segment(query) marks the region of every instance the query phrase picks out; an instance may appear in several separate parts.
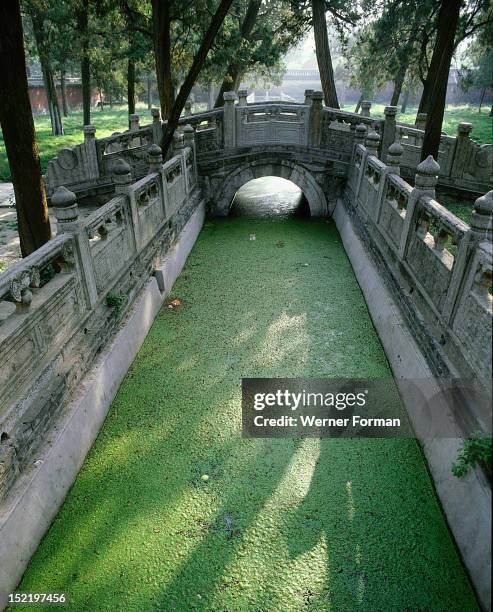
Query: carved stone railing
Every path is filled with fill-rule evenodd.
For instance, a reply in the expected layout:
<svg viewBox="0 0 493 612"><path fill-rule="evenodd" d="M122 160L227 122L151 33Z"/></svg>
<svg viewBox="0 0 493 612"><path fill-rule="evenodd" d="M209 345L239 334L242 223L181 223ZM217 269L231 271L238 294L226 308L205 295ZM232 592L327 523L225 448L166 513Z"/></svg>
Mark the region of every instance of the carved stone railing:
<svg viewBox="0 0 493 612"><path fill-rule="evenodd" d="M121 156L113 162L115 193L113 198L86 218L79 218L76 194L60 186L51 197L57 223L57 236L32 254L9 267L0 277L0 359L2 363L0 382L0 501L6 497L16 479L34 459L37 447L54 427L66 403L118 324L119 318L107 297L111 291L128 307L143 288L199 202L201 195L197 187L197 171L192 130L177 145L179 152L163 165L160 148L154 145L147 150L150 163L145 177L133 182L130 165ZM135 139L143 137L139 130L132 133ZM113 137L104 142L114 143Z"/></svg>
<svg viewBox="0 0 493 612"><path fill-rule="evenodd" d="M369 133L364 144L356 144L346 191L346 201L350 211L366 238L371 250L378 252L406 299L411 304L416 320L424 320L435 351L442 356L442 365L452 375L468 378L491 379L491 334L492 300L491 291L492 257L491 235L492 231L493 190L476 201L471 227L460 220L435 200L435 189L441 167L430 157L418 166L413 188L400 177L400 161L403 155L403 146L397 143L388 149L389 164L385 164L376 156L375 136Z"/></svg>
<svg viewBox="0 0 493 612"><path fill-rule="evenodd" d="M397 107L385 107L385 118L370 116L370 102L363 102L361 115L323 106L323 93L306 90L304 104L272 102L247 104L247 90L239 90L239 97L233 92L226 92L224 107L192 115L190 104L179 122L180 130L190 125L196 133L196 152L200 159L205 159L216 151L244 147L287 145L312 148L330 154L330 158L349 163L357 139L358 126L374 132L380 136L378 156L386 163L388 149L395 141L400 141L403 148L401 171L403 176L412 179L420 160L426 116L419 115L416 126L396 123ZM65 185L77 192L83 192L91 188L111 185L113 181L112 165L115 159L123 158L130 165L133 177L138 178L145 175L148 161L147 151L151 145L160 143L167 122L161 121L159 109L152 109L152 123L140 128L138 115L130 116L130 130L100 139L95 139L95 128L86 125L84 144L62 149L56 158L50 161L45 178L49 197L59 185ZM493 187L493 145L479 145L469 138L471 124L459 124L457 137L442 135L438 158L440 166L439 184L475 193L481 193Z"/></svg>

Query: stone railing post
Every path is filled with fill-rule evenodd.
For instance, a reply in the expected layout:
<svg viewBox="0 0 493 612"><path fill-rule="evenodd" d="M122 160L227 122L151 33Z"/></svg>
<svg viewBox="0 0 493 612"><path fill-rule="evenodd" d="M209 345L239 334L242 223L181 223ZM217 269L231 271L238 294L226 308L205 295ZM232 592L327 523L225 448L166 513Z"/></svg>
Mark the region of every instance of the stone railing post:
<svg viewBox="0 0 493 612"><path fill-rule="evenodd" d="M230 91L223 94L224 102L224 148L234 148L236 145L236 117L235 102L237 98L235 91Z"/></svg>
<svg viewBox="0 0 493 612"><path fill-rule="evenodd" d="M315 148L319 148L320 146L323 106L323 93L320 91L315 91L312 93L311 100L312 100L309 112L308 144Z"/></svg>
<svg viewBox="0 0 493 612"><path fill-rule="evenodd" d="M424 131L426 128L427 114L425 113L418 113L416 117L415 124L416 128Z"/></svg>
<svg viewBox="0 0 493 612"><path fill-rule="evenodd" d="M361 110L360 112L361 116L370 117L371 102L366 100L361 102Z"/></svg>
<svg viewBox="0 0 493 612"><path fill-rule="evenodd" d="M132 182L131 168L127 162L124 159L120 158L113 163L112 169L113 175L113 180L115 184L115 195L124 195L128 197L130 204L130 211L135 250L139 250L140 240L139 221L136 201L130 189Z"/></svg>
<svg viewBox="0 0 493 612"><path fill-rule="evenodd" d="M354 165L354 158L355 160L356 149L359 144L364 145L365 140L366 136L367 130L366 126L362 124L358 124L355 128L353 142L352 161Z"/></svg>
<svg viewBox="0 0 493 612"><path fill-rule="evenodd" d="M194 178L196 181L197 177L196 150L195 135L195 131L193 127L189 124L183 127L184 141L185 148L191 148L192 152L192 158L193 162L192 171L194 174ZM188 179L187 182L188 185Z"/></svg>
<svg viewBox="0 0 493 612"><path fill-rule="evenodd" d="M184 136L182 131L177 129L174 133L173 138L173 151L175 155L179 154L183 151L184 147Z"/></svg>
<svg viewBox="0 0 493 612"><path fill-rule="evenodd" d="M239 105L240 107L244 107L247 106L248 102L247 103L248 90L246 89L239 89L238 91Z"/></svg>
<svg viewBox="0 0 493 612"><path fill-rule="evenodd" d="M140 119L138 114L132 114L130 115L129 116L129 131L137 131L140 127Z"/></svg>
<svg viewBox="0 0 493 612"><path fill-rule="evenodd" d="M192 114L192 102L189 100L188 99L185 103L184 112L184 116L191 116Z"/></svg>
<svg viewBox="0 0 493 612"><path fill-rule="evenodd" d="M400 176L400 167L401 159L403 152L403 148L400 142L395 142L391 144L387 151L387 156L386 163L390 170L389 171L390 174L395 174Z"/></svg>
<svg viewBox="0 0 493 612"><path fill-rule="evenodd" d="M387 106L384 110L385 119L383 127L381 150L381 160L386 163L388 149L396 139L396 122L397 106Z"/></svg>
<svg viewBox="0 0 493 612"><path fill-rule="evenodd" d="M96 304L98 297L95 277L88 236L84 232L78 217L78 207L76 195L65 187L60 185L55 191L51 199L55 217L57 221L57 234L69 233L73 235L76 251L75 255L79 263L85 295L87 303L90 308Z"/></svg>
<svg viewBox="0 0 493 612"><path fill-rule="evenodd" d="M365 141L365 147L367 150L369 156L373 156L377 157L378 153L378 149L380 141L380 137L376 131L372 130L366 135Z"/></svg>
<svg viewBox="0 0 493 612"><path fill-rule="evenodd" d="M160 144L162 139L162 125L160 113L160 109L156 108L151 108L152 124L152 132L153 140L154 144Z"/></svg>
<svg viewBox="0 0 493 612"><path fill-rule="evenodd" d="M159 173L161 169L162 165L162 151L160 147L156 144L152 144L148 149L149 165L149 174L155 173Z"/></svg>
<svg viewBox="0 0 493 612"><path fill-rule="evenodd" d="M310 106L311 106L312 102L312 96L314 92L314 90L312 89L306 89L304 93L305 98L304 100L304 104Z"/></svg>
<svg viewBox="0 0 493 612"><path fill-rule="evenodd" d="M86 155L88 175L88 179L95 179L99 178L99 169L95 135L96 133L96 128L92 125L87 125L83 127L84 137L84 147Z"/></svg>
<svg viewBox="0 0 493 612"><path fill-rule="evenodd" d="M474 204L472 216L470 224L472 237L477 242L485 241L490 242L493 240L493 191L489 191L489 192L477 199Z"/></svg>
<svg viewBox="0 0 493 612"><path fill-rule="evenodd" d="M415 177L415 185L409 197L407 207L405 220L404 222L399 251L399 256L404 259L408 246L410 233L416 221L416 215L415 213L418 201L423 196L427 196L433 199L435 198L435 188L438 181L438 177L440 170L440 166L430 154L429 156L418 165Z"/></svg>
<svg viewBox="0 0 493 612"><path fill-rule="evenodd" d="M468 157L469 150L471 142L469 135L473 127L471 123L462 122L458 124L457 133L457 138L452 168L451 173L452 177L458 179L462 178Z"/></svg>

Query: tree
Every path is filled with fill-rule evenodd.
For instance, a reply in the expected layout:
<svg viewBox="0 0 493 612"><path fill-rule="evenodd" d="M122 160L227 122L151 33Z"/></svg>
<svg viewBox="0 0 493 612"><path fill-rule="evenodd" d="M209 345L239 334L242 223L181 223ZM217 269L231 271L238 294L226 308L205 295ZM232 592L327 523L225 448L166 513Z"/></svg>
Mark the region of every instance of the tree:
<svg viewBox="0 0 493 612"><path fill-rule="evenodd" d="M0 87L2 92L9 92L0 96L0 121L14 186L21 251L23 256L30 254L45 243L51 238L51 233L46 199L35 135L33 118L29 99L22 25L19 0L3 0L0 4Z"/></svg>
<svg viewBox="0 0 493 612"><path fill-rule="evenodd" d="M333 108L339 108L339 105L335 83L327 31L327 26L325 12L326 7L325 0L312 0L313 24L317 59L324 98L326 105Z"/></svg>
<svg viewBox="0 0 493 612"><path fill-rule="evenodd" d="M437 35L427 79L427 86L429 90L427 110L427 120L421 155L422 161L431 155L437 160L441 134L441 130L444 113L449 71L453 53L455 48L455 36L458 23L461 4L461 0L442 0L438 16L437 29Z"/></svg>
<svg viewBox="0 0 493 612"><path fill-rule="evenodd" d="M171 21L170 4L171 0L151 0L152 6L152 30L157 82L161 108L161 114L163 119L167 119L171 116L174 99L174 92L171 71Z"/></svg>
<svg viewBox="0 0 493 612"><path fill-rule="evenodd" d="M89 51L89 0L80 0L77 6L76 12L77 20L77 27L80 43L80 66L82 89L83 115L83 125L90 125L91 103L91 73Z"/></svg>
<svg viewBox="0 0 493 612"><path fill-rule="evenodd" d="M63 135L63 128L61 114L54 80L51 57L49 49L50 43L48 29L51 27L46 18L49 5L42 0L31 0L28 4L28 9L31 19L34 37L41 66L50 116L52 131L53 135Z"/></svg>
<svg viewBox="0 0 493 612"><path fill-rule="evenodd" d="M229 9L230 9L233 0L220 0L219 4L211 20L209 27L193 60L192 65L181 87L178 95L174 103L168 120L166 129L161 144L163 156L165 156L171 143L186 101L190 94L192 88L195 83L209 51Z"/></svg>

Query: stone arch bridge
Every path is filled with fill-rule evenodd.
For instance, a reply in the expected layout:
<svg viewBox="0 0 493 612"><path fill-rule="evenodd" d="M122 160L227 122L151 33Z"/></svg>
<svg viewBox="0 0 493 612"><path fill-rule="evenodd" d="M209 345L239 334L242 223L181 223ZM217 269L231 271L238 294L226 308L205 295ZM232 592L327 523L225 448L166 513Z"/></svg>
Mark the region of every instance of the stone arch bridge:
<svg viewBox="0 0 493 612"><path fill-rule="evenodd" d="M455 405L444 392L444 381L455 379L491 381L492 191L476 200L470 226L436 202L436 184L479 195L491 189L492 147L469 140L470 124L460 124L456 137L442 136L439 157L419 163L423 129L396 123L396 107L386 107L384 119L323 107L321 92L308 93L304 104L267 103L248 105L245 91L225 94L224 108L182 117L170 158L163 162L159 146L164 127L157 109L152 110L152 124L140 126L138 116L130 116L130 130L97 140L94 127L86 125L84 143L62 150L48 165L45 181L58 223L57 237L0 275L0 358L4 365L0 378L0 595L14 590L30 557L58 509L98 431L116 391L179 272L201 228L206 211L225 216L237 189L250 179L273 174L291 180L303 190L313 215L333 217L424 451L448 520L482 601L489 606L490 513L491 485L480 469L458 487L450 470L462 434L478 430L490 432L491 411L465 390ZM429 403L442 406L444 436L431 436L405 381L430 380ZM91 199L104 203L85 219L79 217L78 200Z"/></svg>

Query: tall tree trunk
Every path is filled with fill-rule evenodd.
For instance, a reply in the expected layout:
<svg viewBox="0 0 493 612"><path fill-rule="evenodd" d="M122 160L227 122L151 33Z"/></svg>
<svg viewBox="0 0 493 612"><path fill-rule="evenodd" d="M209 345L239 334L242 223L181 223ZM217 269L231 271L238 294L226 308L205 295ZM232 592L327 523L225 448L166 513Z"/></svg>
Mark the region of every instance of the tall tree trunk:
<svg viewBox="0 0 493 612"><path fill-rule="evenodd" d="M362 101L363 101L363 93L359 98L356 105L354 112L355 114L359 113Z"/></svg>
<svg viewBox="0 0 493 612"><path fill-rule="evenodd" d="M149 111L152 107L152 86L151 79L150 75L147 75L147 107Z"/></svg>
<svg viewBox="0 0 493 612"><path fill-rule="evenodd" d="M9 94L0 96L0 121L14 187L21 251L23 256L28 255L44 244L51 238L51 233L44 184L42 178L31 107L29 98L19 0L3 0L0 4L0 90Z"/></svg>
<svg viewBox="0 0 493 612"><path fill-rule="evenodd" d="M46 97L50 116L52 132L53 135L63 135L63 128L59 104L48 50L44 30L44 19L43 14L33 9L30 13L36 45L42 71Z"/></svg>
<svg viewBox="0 0 493 612"><path fill-rule="evenodd" d="M129 115L135 113L135 60L129 57L127 65L127 89L128 111Z"/></svg>
<svg viewBox="0 0 493 612"><path fill-rule="evenodd" d="M482 90L480 99L478 112L481 113L481 110L485 95L486 91L486 88L483 88Z"/></svg>
<svg viewBox="0 0 493 612"><path fill-rule="evenodd" d="M170 12L170 0L152 0L153 45L156 69L157 84L160 101L162 120L170 119L174 100L174 94L171 71L171 51L170 28L171 23Z"/></svg>
<svg viewBox="0 0 493 612"><path fill-rule="evenodd" d="M394 88L390 102L390 106L397 106L402 89L408 65L404 64L399 70L394 81Z"/></svg>
<svg viewBox="0 0 493 612"><path fill-rule="evenodd" d="M222 24L231 6L233 0L221 0L217 9L213 17L199 49L193 60L192 65L188 73L175 101L167 124L167 128L161 142L163 156L164 158L173 139L174 133L177 127L181 113L205 61L208 53L213 43L214 39Z"/></svg>
<svg viewBox="0 0 493 612"><path fill-rule="evenodd" d="M63 67L60 72L60 87L61 91L62 109L64 117L67 117L69 114L69 107L67 98L66 85L66 72Z"/></svg>
<svg viewBox="0 0 493 612"><path fill-rule="evenodd" d="M89 9L89 0L81 0L77 14L77 25L81 43L81 71L82 91L83 113L83 125L90 125L91 103L90 63L89 52L89 39L88 23L89 17L88 13Z"/></svg>
<svg viewBox="0 0 493 612"><path fill-rule="evenodd" d="M460 12L461 0L442 0L437 23L437 36L430 65L429 78L429 100L427 104L427 120L421 154L422 161L430 154L437 160L446 99L449 72L454 48L454 40Z"/></svg>
<svg viewBox="0 0 493 612"><path fill-rule="evenodd" d="M339 105L335 83L330 50L329 46L325 10L325 0L312 0L313 24L316 49L316 53L320 76L326 106L338 109Z"/></svg>
<svg viewBox="0 0 493 612"><path fill-rule="evenodd" d="M405 113L406 112L409 99L409 90L407 87L404 92L401 109L401 113Z"/></svg>
<svg viewBox="0 0 493 612"><path fill-rule="evenodd" d="M222 107L224 104L223 96L226 91L237 90L240 84L242 73L242 67L237 61L232 61L229 65L215 102L215 108ZM257 19L262 0L250 0L240 29L241 40L249 41L251 35Z"/></svg>

